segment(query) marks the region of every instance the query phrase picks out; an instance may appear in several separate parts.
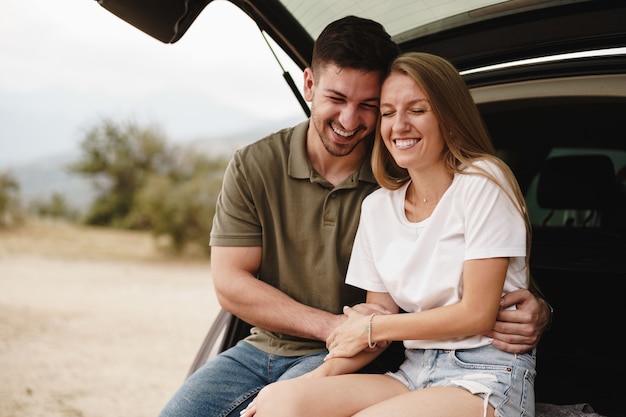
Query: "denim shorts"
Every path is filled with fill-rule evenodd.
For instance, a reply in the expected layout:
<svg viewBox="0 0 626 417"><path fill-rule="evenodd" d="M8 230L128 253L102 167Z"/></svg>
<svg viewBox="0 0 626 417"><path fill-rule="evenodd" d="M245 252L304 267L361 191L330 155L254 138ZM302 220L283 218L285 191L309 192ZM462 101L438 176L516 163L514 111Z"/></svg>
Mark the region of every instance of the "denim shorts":
<svg viewBox="0 0 626 417"><path fill-rule="evenodd" d="M477 348L461 350L417 349L406 349L406 358L397 372L387 374L403 383L411 390L439 386L454 386L462 388L482 397L485 402L485 413L488 402L495 410L495 417L533 417L535 405L534 384L536 373L536 359L535 350L522 354L513 354L502 351L490 345Z"/></svg>

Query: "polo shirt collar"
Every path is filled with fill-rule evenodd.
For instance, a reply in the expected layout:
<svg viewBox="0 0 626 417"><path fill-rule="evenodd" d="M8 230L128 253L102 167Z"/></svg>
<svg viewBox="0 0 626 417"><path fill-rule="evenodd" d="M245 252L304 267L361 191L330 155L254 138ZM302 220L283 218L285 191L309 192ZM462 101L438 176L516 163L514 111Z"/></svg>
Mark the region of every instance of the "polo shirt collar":
<svg viewBox="0 0 626 417"><path fill-rule="evenodd" d="M309 119L295 126L290 145L288 173L291 177L299 179L311 179L313 170L306 153L306 140L309 123ZM376 181L372 171L370 160L371 160L371 147L363 162L359 171L359 181L365 181L376 184Z"/></svg>

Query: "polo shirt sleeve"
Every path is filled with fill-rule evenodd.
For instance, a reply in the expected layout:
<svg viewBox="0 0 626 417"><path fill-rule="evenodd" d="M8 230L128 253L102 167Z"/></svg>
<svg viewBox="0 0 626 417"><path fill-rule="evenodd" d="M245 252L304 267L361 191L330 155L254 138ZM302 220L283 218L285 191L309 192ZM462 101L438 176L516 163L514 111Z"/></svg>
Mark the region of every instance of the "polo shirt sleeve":
<svg viewBox="0 0 626 417"><path fill-rule="evenodd" d="M250 182L242 158L242 154L240 150L234 154L224 174L222 187L216 203L216 209L210 237L210 246L262 246L262 228L256 211Z"/></svg>

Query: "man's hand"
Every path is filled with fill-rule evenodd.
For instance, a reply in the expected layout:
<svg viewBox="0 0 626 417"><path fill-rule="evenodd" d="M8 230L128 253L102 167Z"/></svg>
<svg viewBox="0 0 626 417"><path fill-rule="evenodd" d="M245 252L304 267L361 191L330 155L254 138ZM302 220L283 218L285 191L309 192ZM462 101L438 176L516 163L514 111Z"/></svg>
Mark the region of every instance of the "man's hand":
<svg viewBox="0 0 626 417"><path fill-rule="evenodd" d="M373 303L361 303L355 305L350 308L358 313L364 315L371 315L372 313L383 314L388 314L392 313L383 306L379 304Z"/></svg>
<svg viewBox="0 0 626 417"><path fill-rule="evenodd" d="M503 296L500 303L501 308L499 312L493 330L486 335L493 338L493 345L502 350L512 353L522 353L536 347L543 332L550 322L551 312L545 300L537 298L528 290L517 290ZM516 310L504 310L512 305L516 305Z"/></svg>

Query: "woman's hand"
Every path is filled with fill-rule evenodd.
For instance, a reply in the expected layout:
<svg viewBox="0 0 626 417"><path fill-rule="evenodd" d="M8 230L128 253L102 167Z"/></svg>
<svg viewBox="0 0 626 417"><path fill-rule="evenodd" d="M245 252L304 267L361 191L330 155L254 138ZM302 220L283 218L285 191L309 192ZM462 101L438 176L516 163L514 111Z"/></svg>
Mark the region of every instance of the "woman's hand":
<svg viewBox="0 0 626 417"><path fill-rule="evenodd" d="M253 417L256 413L256 406L254 400L252 402L248 404L247 408L246 408L240 412L240 416L243 417Z"/></svg>
<svg viewBox="0 0 626 417"><path fill-rule="evenodd" d="M363 351L374 351L387 346L387 342L379 342L375 347L371 348L368 346L369 324L371 314L363 314L356 309L345 306L344 310L347 320L333 331L327 340L327 347L329 353L324 360L335 358L345 357L352 357Z"/></svg>

